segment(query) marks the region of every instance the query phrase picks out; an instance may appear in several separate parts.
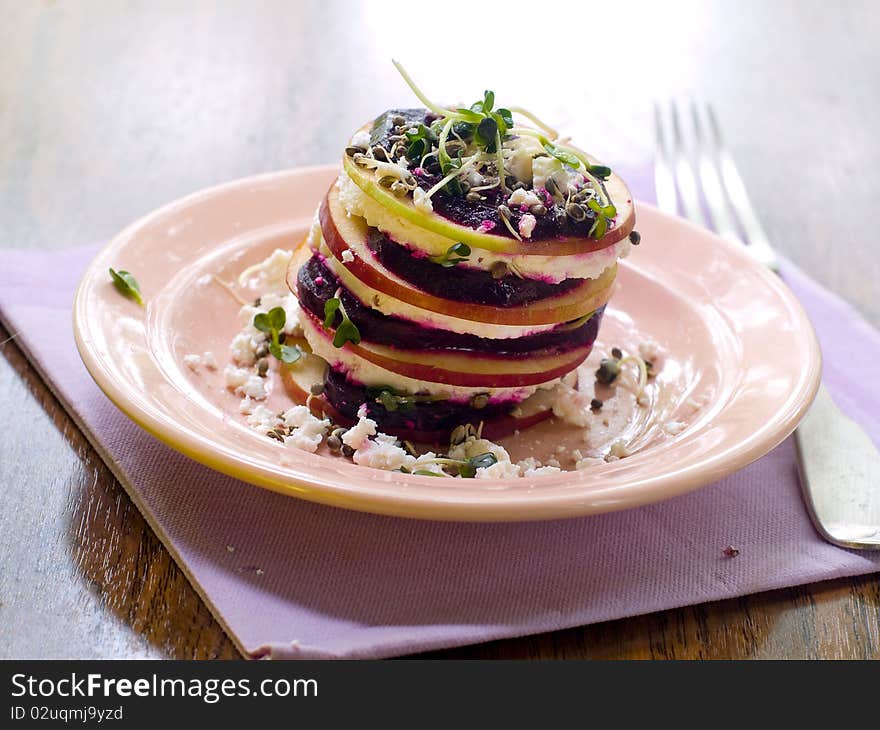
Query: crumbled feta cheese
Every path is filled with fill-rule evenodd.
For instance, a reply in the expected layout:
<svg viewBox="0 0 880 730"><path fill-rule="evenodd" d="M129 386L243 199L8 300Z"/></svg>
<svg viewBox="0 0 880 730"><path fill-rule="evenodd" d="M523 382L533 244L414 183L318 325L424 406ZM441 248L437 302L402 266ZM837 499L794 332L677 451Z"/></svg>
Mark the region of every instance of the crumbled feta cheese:
<svg viewBox="0 0 880 730"><path fill-rule="evenodd" d="M533 176L533 185L535 189L545 188L547 179L553 174L554 180L563 192L572 189L576 189L576 185L583 183L584 179L582 175L570 169L554 157L536 157L532 162Z"/></svg>
<svg viewBox="0 0 880 730"><path fill-rule="evenodd" d="M284 412L282 416L284 424L290 428L296 428L301 427L312 421L324 422L312 415L309 408L304 405L296 405Z"/></svg>
<svg viewBox="0 0 880 730"><path fill-rule="evenodd" d="M591 468L605 463L605 459L594 457L584 457L576 461L575 468L577 470L582 470Z"/></svg>
<svg viewBox="0 0 880 730"><path fill-rule="evenodd" d="M426 192L422 188L416 187L413 192L413 201L416 208L426 212L433 212L433 206L430 198L426 197Z"/></svg>
<svg viewBox="0 0 880 730"><path fill-rule="evenodd" d="M590 398L584 393L575 389L565 383L561 383L556 386L556 390L552 405L553 414L571 425L579 427L586 427L590 425Z"/></svg>
<svg viewBox="0 0 880 730"><path fill-rule="evenodd" d="M495 479L516 478L520 476L520 469L518 465L512 463L508 460L500 460L488 467L477 468L475 478L482 479Z"/></svg>
<svg viewBox="0 0 880 730"><path fill-rule="evenodd" d="M342 252L341 256L341 260L345 263L352 263L355 259L354 255L350 249L347 249Z"/></svg>
<svg viewBox="0 0 880 730"><path fill-rule="evenodd" d="M517 465L522 471L532 470L541 467L542 463L534 457L526 457L518 462Z"/></svg>
<svg viewBox="0 0 880 730"><path fill-rule="evenodd" d="M548 465L527 470L522 473L525 478L540 476L547 476L559 473L562 471L559 467Z"/></svg>
<svg viewBox="0 0 880 730"><path fill-rule="evenodd" d="M244 386L251 374L249 370L231 365L227 365L224 372L226 387L234 391L237 391Z"/></svg>
<svg viewBox="0 0 880 730"><path fill-rule="evenodd" d="M241 388L241 393L255 400L262 400L266 398L268 394L266 387L266 379L256 374L250 374Z"/></svg>
<svg viewBox="0 0 880 730"><path fill-rule="evenodd" d="M329 420L315 417L306 405L297 405L287 410L283 415L283 423L291 429L287 442L300 449L313 453L317 450L331 424Z"/></svg>
<svg viewBox="0 0 880 730"><path fill-rule="evenodd" d="M367 440L354 452L353 459L354 463L364 466L368 466L385 470L394 470L403 467L409 469L416 460L403 449L385 440Z"/></svg>
<svg viewBox="0 0 880 730"><path fill-rule="evenodd" d="M609 453L604 460L611 461L620 459L631 455L631 452L628 450L626 442L621 439L616 441L611 445Z"/></svg>
<svg viewBox="0 0 880 730"><path fill-rule="evenodd" d="M660 347L658 343L652 339L649 339L639 344L638 349L639 355L645 360L653 362L659 355Z"/></svg>
<svg viewBox="0 0 880 730"><path fill-rule="evenodd" d="M264 260L244 270L239 277L239 286L250 286L261 292L261 294L270 293L282 294L288 291L286 280L287 271L292 255L292 251L280 249L276 249L271 255Z"/></svg>
<svg viewBox="0 0 880 730"><path fill-rule="evenodd" d="M508 199L508 206L517 206L524 205L528 207L539 204L543 202L539 196L534 191L523 188L519 188L512 193Z"/></svg>
<svg viewBox="0 0 880 730"><path fill-rule="evenodd" d="M281 424L281 419L270 409L264 405L257 405L247 417L247 421L248 425L262 433L266 433Z"/></svg>
<svg viewBox="0 0 880 730"><path fill-rule="evenodd" d="M679 434L686 428L686 424L683 422L672 420L665 423L662 427L664 432L670 435L674 436Z"/></svg>
<svg viewBox="0 0 880 730"><path fill-rule="evenodd" d="M376 442L388 444L398 446L399 442L398 438L395 436L379 432L373 437Z"/></svg>
<svg viewBox="0 0 880 730"><path fill-rule="evenodd" d="M534 138L526 135L508 140L503 143L504 166L506 170L517 179L527 184L531 183L533 176L533 158L540 154L546 154L540 142Z"/></svg>
<svg viewBox="0 0 880 730"><path fill-rule="evenodd" d="M446 475L441 465L433 462L432 460L437 458L437 455L433 452L427 452L416 458L412 464L412 471L418 470L425 471L440 475Z"/></svg>
<svg viewBox="0 0 880 730"><path fill-rule="evenodd" d="M370 437L376 435L377 431L377 424L373 420L361 415L359 411L359 419L356 425L345 432L342 437L343 443L356 450L361 448Z"/></svg>
<svg viewBox="0 0 880 730"><path fill-rule="evenodd" d="M358 147L362 149L368 149L370 146L370 134L364 130L360 130L354 134L350 142L350 146L354 147Z"/></svg>
<svg viewBox="0 0 880 730"><path fill-rule="evenodd" d="M266 398L268 394L265 379L261 378L250 370L236 367L232 365L228 365L224 371L226 386L237 394L251 398L255 400L262 400Z"/></svg>
<svg viewBox="0 0 880 730"><path fill-rule="evenodd" d="M202 359L199 355L195 354L188 354L183 357L183 362L191 371L196 371L201 364Z"/></svg>
<svg viewBox="0 0 880 730"><path fill-rule="evenodd" d="M259 346L260 338L255 338L248 330L254 328L246 328L234 337L230 345L231 352L233 361L237 364L243 366L250 366L254 364L256 359L255 351Z"/></svg>
<svg viewBox="0 0 880 730"><path fill-rule="evenodd" d="M211 370L216 370L218 366L217 362L212 352L206 352L202 355L194 354L188 354L183 357L183 363L191 370L195 372L201 365Z"/></svg>
<svg viewBox="0 0 880 730"><path fill-rule="evenodd" d="M532 233L533 232L537 222L535 216L530 213L526 213L521 218L518 225L519 234L524 238L530 238Z"/></svg>

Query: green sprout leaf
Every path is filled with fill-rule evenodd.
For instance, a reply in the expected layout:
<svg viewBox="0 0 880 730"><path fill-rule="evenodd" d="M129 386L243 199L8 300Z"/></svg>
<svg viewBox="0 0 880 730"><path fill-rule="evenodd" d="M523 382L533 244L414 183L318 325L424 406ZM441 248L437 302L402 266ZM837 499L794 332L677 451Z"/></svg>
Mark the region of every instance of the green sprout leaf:
<svg viewBox="0 0 880 730"><path fill-rule="evenodd" d="M445 399L443 396L410 394L398 391L389 386L374 386L367 389L366 394L368 398L382 405L388 412L404 411L411 410L417 403L434 402Z"/></svg>
<svg viewBox="0 0 880 730"><path fill-rule="evenodd" d="M143 307L144 301L140 291L139 285L133 275L124 270L116 271L110 267L109 272L115 287L120 293L136 302Z"/></svg>
<svg viewBox="0 0 880 730"><path fill-rule="evenodd" d="M445 475L443 474L432 471L421 469L419 469L412 472L413 475L427 476L436 477L442 477Z"/></svg>
<svg viewBox="0 0 880 730"><path fill-rule="evenodd" d="M341 301L337 298L334 297L327 300L324 306L324 320L323 325L325 330L331 329L335 320L335 316L341 305Z"/></svg>
<svg viewBox="0 0 880 730"><path fill-rule="evenodd" d="M341 348L347 342L351 342L356 345L361 341L361 337L357 327L348 317L344 315L343 320L338 326L334 335L333 344L335 348Z"/></svg>
<svg viewBox="0 0 880 730"><path fill-rule="evenodd" d="M548 141L543 141L543 147L548 153L561 162L574 168L578 168L581 163L577 156L566 150L559 147Z"/></svg>
<svg viewBox="0 0 880 730"><path fill-rule="evenodd" d="M255 316L253 324L256 329L267 334L271 335L273 330L279 332L283 330L286 322L286 315L285 310L281 307L276 307L265 313L260 313Z"/></svg>
<svg viewBox="0 0 880 730"><path fill-rule="evenodd" d="M487 468L498 462L494 454L487 452L470 458L459 467L459 475L464 478L474 478L476 474L477 469L482 468Z"/></svg>
<svg viewBox="0 0 880 730"><path fill-rule="evenodd" d="M277 345L273 342L269 347L270 353L279 360L287 364L291 364L300 360L303 356L303 352L297 345L291 346L281 344Z"/></svg>
<svg viewBox="0 0 880 730"><path fill-rule="evenodd" d="M425 155L430 152L434 144L438 140L437 135L431 128L427 127L423 124L419 124L415 130L408 130L405 134L408 143L406 155L409 160L413 161L420 160Z"/></svg>
<svg viewBox="0 0 880 730"><path fill-rule="evenodd" d="M452 267L461 262L466 262L471 254L471 248L462 242L451 245L444 254L431 257L429 260L446 268Z"/></svg>
<svg viewBox="0 0 880 730"><path fill-rule="evenodd" d="M611 174L611 170L609 167L601 165L591 165L587 167L587 171L599 179L604 181L608 179Z"/></svg>
<svg viewBox="0 0 880 730"><path fill-rule="evenodd" d="M476 129L475 138L477 144L486 149L486 151L491 153L495 151L496 134L498 133L499 127L494 117L486 117L481 120Z"/></svg>
<svg viewBox="0 0 880 730"><path fill-rule="evenodd" d="M460 108L455 111L461 116L461 120L473 124L478 124L483 119L483 115L476 109L466 109ZM479 101L477 104L481 104Z"/></svg>
<svg viewBox="0 0 880 730"><path fill-rule="evenodd" d="M486 90L484 93L484 99L482 105L482 110L484 114L488 114L492 111L494 104L495 97L494 92L490 90Z"/></svg>
<svg viewBox="0 0 880 730"><path fill-rule="evenodd" d="M498 108L492 115L496 122L502 135L506 134L508 130L514 126L514 124L511 111L505 108Z"/></svg>
<svg viewBox="0 0 880 730"><path fill-rule="evenodd" d="M265 313L259 313L254 317L253 324L255 328L269 336L269 353L282 362L289 364L296 362L302 357L303 351L297 346L284 345L281 340L283 331L286 321L286 313L282 307L275 307Z"/></svg>
<svg viewBox="0 0 880 730"><path fill-rule="evenodd" d="M357 345L361 340L361 336L357 327L349 318L343 307L341 300L337 297L333 297L325 302L324 313L325 316L323 324L326 330L332 329L338 312L342 316L341 322L337 326L334 334L333 343L336 348L342 348L347 341Z"/></svg>
<svg viewBox="0 0 880 730"><path fill-rule="evenodd" d="M587 206L596 214L594 222L588 234L598 240L604 236L608 229L610 221L616 216L616 208L612 205L602 205L592 197L586 201Z"/></svg>

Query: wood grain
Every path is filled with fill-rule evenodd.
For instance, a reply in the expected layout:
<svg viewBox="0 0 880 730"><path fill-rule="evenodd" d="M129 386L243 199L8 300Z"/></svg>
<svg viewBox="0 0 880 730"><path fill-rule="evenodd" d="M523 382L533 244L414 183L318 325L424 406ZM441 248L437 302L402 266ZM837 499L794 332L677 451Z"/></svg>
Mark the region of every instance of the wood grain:
<svg viewBox="0 0 880 730"><path fill-rule="evenodd" d="M0 0L0 246L52 248L102 239L162 203L204 186L267 170L333 160L346 134L377 111L409 98L387 61L395 53L435 97L477 96L485 85L559 123L600 156L618 165L651 158L651 100L692 95L712 99L775 243L802 267L880 324L880 261L870 231L880 177L880 150L874 124L880 112L880 14L872 2L722 2L669 5L649 2L577 3L554 10L576 34L566 43L548 25L524 21L533 5L507 4L505 12L447 3L440 21L430 6L331 2L20 2ZM112 476L28 364L12 339L0 350L0 657L135 657L232 658L238 653ZM790 589L536 636L432 653L427 656L471 658L880 658L880 578L870 576ZM445 36L432 31L438 22L445 28L488 27L501 42L497 50L454 43L441 66L431 63L423 45Z"/></svg>

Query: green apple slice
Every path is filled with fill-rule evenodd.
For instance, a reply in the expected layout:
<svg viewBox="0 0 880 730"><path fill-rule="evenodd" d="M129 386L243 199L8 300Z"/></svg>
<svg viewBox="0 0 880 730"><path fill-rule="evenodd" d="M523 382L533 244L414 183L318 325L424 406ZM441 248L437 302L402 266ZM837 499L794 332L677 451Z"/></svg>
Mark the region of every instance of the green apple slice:
<svg viewBox="0 0 880 730"><path fill-rule="evenodd" d="M498 253L513 255L570 255L599 250L618 242L632 231L635 219L632 197L626 186L620 178L612 174L605 184L610 197L617 209L618 214L614 226L599 240L588 238L568 238L518 241L510 238L480 231L454 222L439 215L417 208L410 197L397 197L394 193L378 184L378 178L374 171L359 167L346 155L343 159L343 170L363 192L394 214L424 229L471 246Z"/></svg>

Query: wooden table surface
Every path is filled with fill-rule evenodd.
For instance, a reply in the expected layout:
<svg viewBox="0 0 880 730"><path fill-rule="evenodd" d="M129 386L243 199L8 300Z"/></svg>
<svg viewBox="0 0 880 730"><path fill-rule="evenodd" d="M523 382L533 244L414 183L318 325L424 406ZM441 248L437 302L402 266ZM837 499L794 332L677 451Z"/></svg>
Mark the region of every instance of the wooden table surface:
<svg viewBox="0 0 880 730"><path fill-rule="evenodd" d="M538 110L614 166L651 159L651 104L654 99L700 97L714 102L732 150L749 183L760 215L780 250L853 304L875 325L880 324L880 258L871 237L880 184L880 7L874 2L657 2L462 4L318 2L71 2L0 0L0 247L53 248L106 239L132 220L187 192L248 174L337 159L341 141L367 117L411 98L389 63L394 54L436 99L471 98L490 86L500 98ZM23 357L14 340L0 347L0 657L236 657L237 652L116 481ZM880 577L870 576L784 590L537 636L433 653L436 657L621 658L880 658Z"/></svg>

